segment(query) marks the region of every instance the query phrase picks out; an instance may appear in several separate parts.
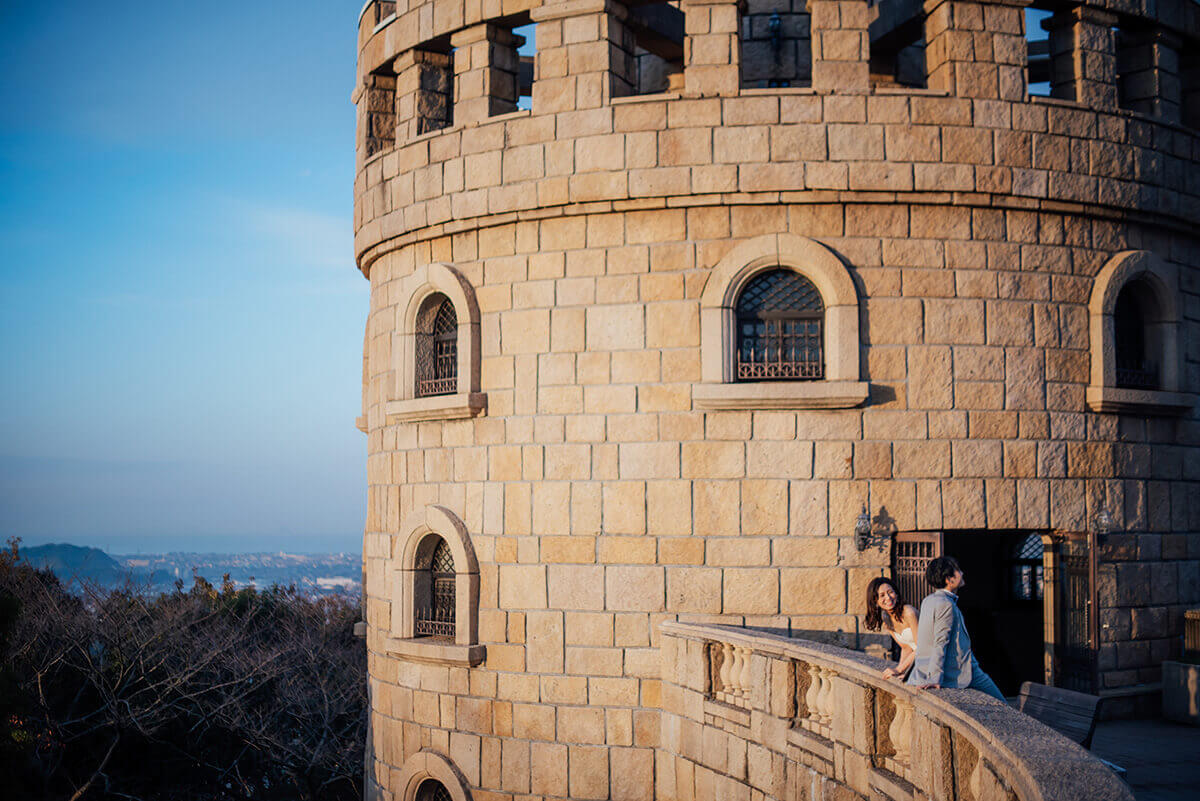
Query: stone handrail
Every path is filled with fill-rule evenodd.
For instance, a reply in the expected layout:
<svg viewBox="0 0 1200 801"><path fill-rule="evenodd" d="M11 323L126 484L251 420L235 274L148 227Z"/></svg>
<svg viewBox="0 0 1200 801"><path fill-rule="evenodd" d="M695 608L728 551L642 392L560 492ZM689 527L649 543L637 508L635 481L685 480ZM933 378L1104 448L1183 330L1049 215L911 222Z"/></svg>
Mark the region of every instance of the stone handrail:
<svg viewBox="0 0 1200 801"><path fill-rule="evenodd" d="M790 791L802 787L810 799L841 798L845 787L862 797L899 799L932 798L948 801L1065 801L1133 801L1129 789L1094 756L1042 724L982 694L967 690L920 691L880 675L887 662L843 648L728 626L667 622L661 626L663 720L658 798L691 798L702 793L687 783L712 782L711 798L751 797L748 788L771 798L793 797Z"/></svg>

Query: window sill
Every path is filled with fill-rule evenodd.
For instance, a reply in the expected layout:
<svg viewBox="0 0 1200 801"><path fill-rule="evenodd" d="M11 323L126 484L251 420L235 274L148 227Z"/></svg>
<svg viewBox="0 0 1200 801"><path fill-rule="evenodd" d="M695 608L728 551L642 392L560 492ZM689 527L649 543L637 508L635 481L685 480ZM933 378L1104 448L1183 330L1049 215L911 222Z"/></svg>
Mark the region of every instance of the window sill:
<svg viewBox="0 0 1200 801"><path fill-rule="evenodd" d="M1194 395L1188 393L1093 386L1088 386L1086 394L1087 407L1092 411L1100 413L1115 413L1138 414L1152 416L1177 416L1186 414L1192 410L1196 399Z"/></svg>
<svg viewBox="0 0 1200 801"><path fill-rule="evenodd" d="M693 388L693 403L696 408L720 410L829 409L854 408L865 402L869 394L869 383L860 381L798 381L794 382L754 382L711 384L696 384Z"/></svg>
<svg viewBox="0 0 1200 801"><path fill-rule="evenodd" d="M408 422L463 419L471 418L484 413L487 407L487 393L458 393L454 394L394 401L388 402L385 409L388 422Z"/></svg>
<svg viewBox="0 0 1200 801"><path fill-rule="evenodd" d="M478 644L470 645L463 645L431 638L421 638L405 639L389 637L387 641L387 650L389 654L407 661L455 666L473 667L482 663L486 657L486 646Z"/></svg>

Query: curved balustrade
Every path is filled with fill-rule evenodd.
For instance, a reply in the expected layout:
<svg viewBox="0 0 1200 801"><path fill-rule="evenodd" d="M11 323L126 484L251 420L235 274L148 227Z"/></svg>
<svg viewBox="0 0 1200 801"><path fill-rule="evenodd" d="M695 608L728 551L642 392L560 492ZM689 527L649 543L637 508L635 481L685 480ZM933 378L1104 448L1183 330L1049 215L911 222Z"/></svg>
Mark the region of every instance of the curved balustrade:
<svg viewBox="0 0 1200 801"><path fill-rule="evenodd" d="M1043 725L982 694L967 690L921 691L881 677L884 661L845 649L733 627L665 622L661 628L663 722L657 799L756 797L822 799L844 798L941 799L948 801L1133 801L1128 788L1094 756Z"/></svg>

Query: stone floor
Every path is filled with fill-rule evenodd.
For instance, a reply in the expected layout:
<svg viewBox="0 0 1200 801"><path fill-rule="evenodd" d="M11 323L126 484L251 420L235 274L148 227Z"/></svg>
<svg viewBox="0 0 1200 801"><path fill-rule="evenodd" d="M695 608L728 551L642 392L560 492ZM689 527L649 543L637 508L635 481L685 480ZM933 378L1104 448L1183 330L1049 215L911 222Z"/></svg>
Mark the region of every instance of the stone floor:
<svg viewBox="0 0 1200 801"><path fill-rule="evenodd" d="M1098 722L1092 745L1092 753L1127 769L1126 779L1138 801L1197 801L1200 797L1200 727L1179 724L1163 720L1120 720Z"/></svg>

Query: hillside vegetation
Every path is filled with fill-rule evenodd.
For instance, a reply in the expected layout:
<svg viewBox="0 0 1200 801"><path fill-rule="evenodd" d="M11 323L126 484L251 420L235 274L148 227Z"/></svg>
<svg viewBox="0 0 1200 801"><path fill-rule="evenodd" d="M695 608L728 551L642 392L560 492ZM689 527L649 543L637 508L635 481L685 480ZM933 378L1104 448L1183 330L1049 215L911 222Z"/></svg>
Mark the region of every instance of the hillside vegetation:
<svg viewBox="0 0 1200 801"><path fill-rule="evenodd" d="M187 801L205 799L360 799L366 722L366 656L364 644L351 633L359 614L356 600L345 596L309 597L289 587L237 588L228 580L218 587L198 577L191 588L155 595L131 586L111 591L86 584L82 593L67 591L51 571L22 562L15 540L0 556L0 772L8 799L155 799Z"/></svg>

